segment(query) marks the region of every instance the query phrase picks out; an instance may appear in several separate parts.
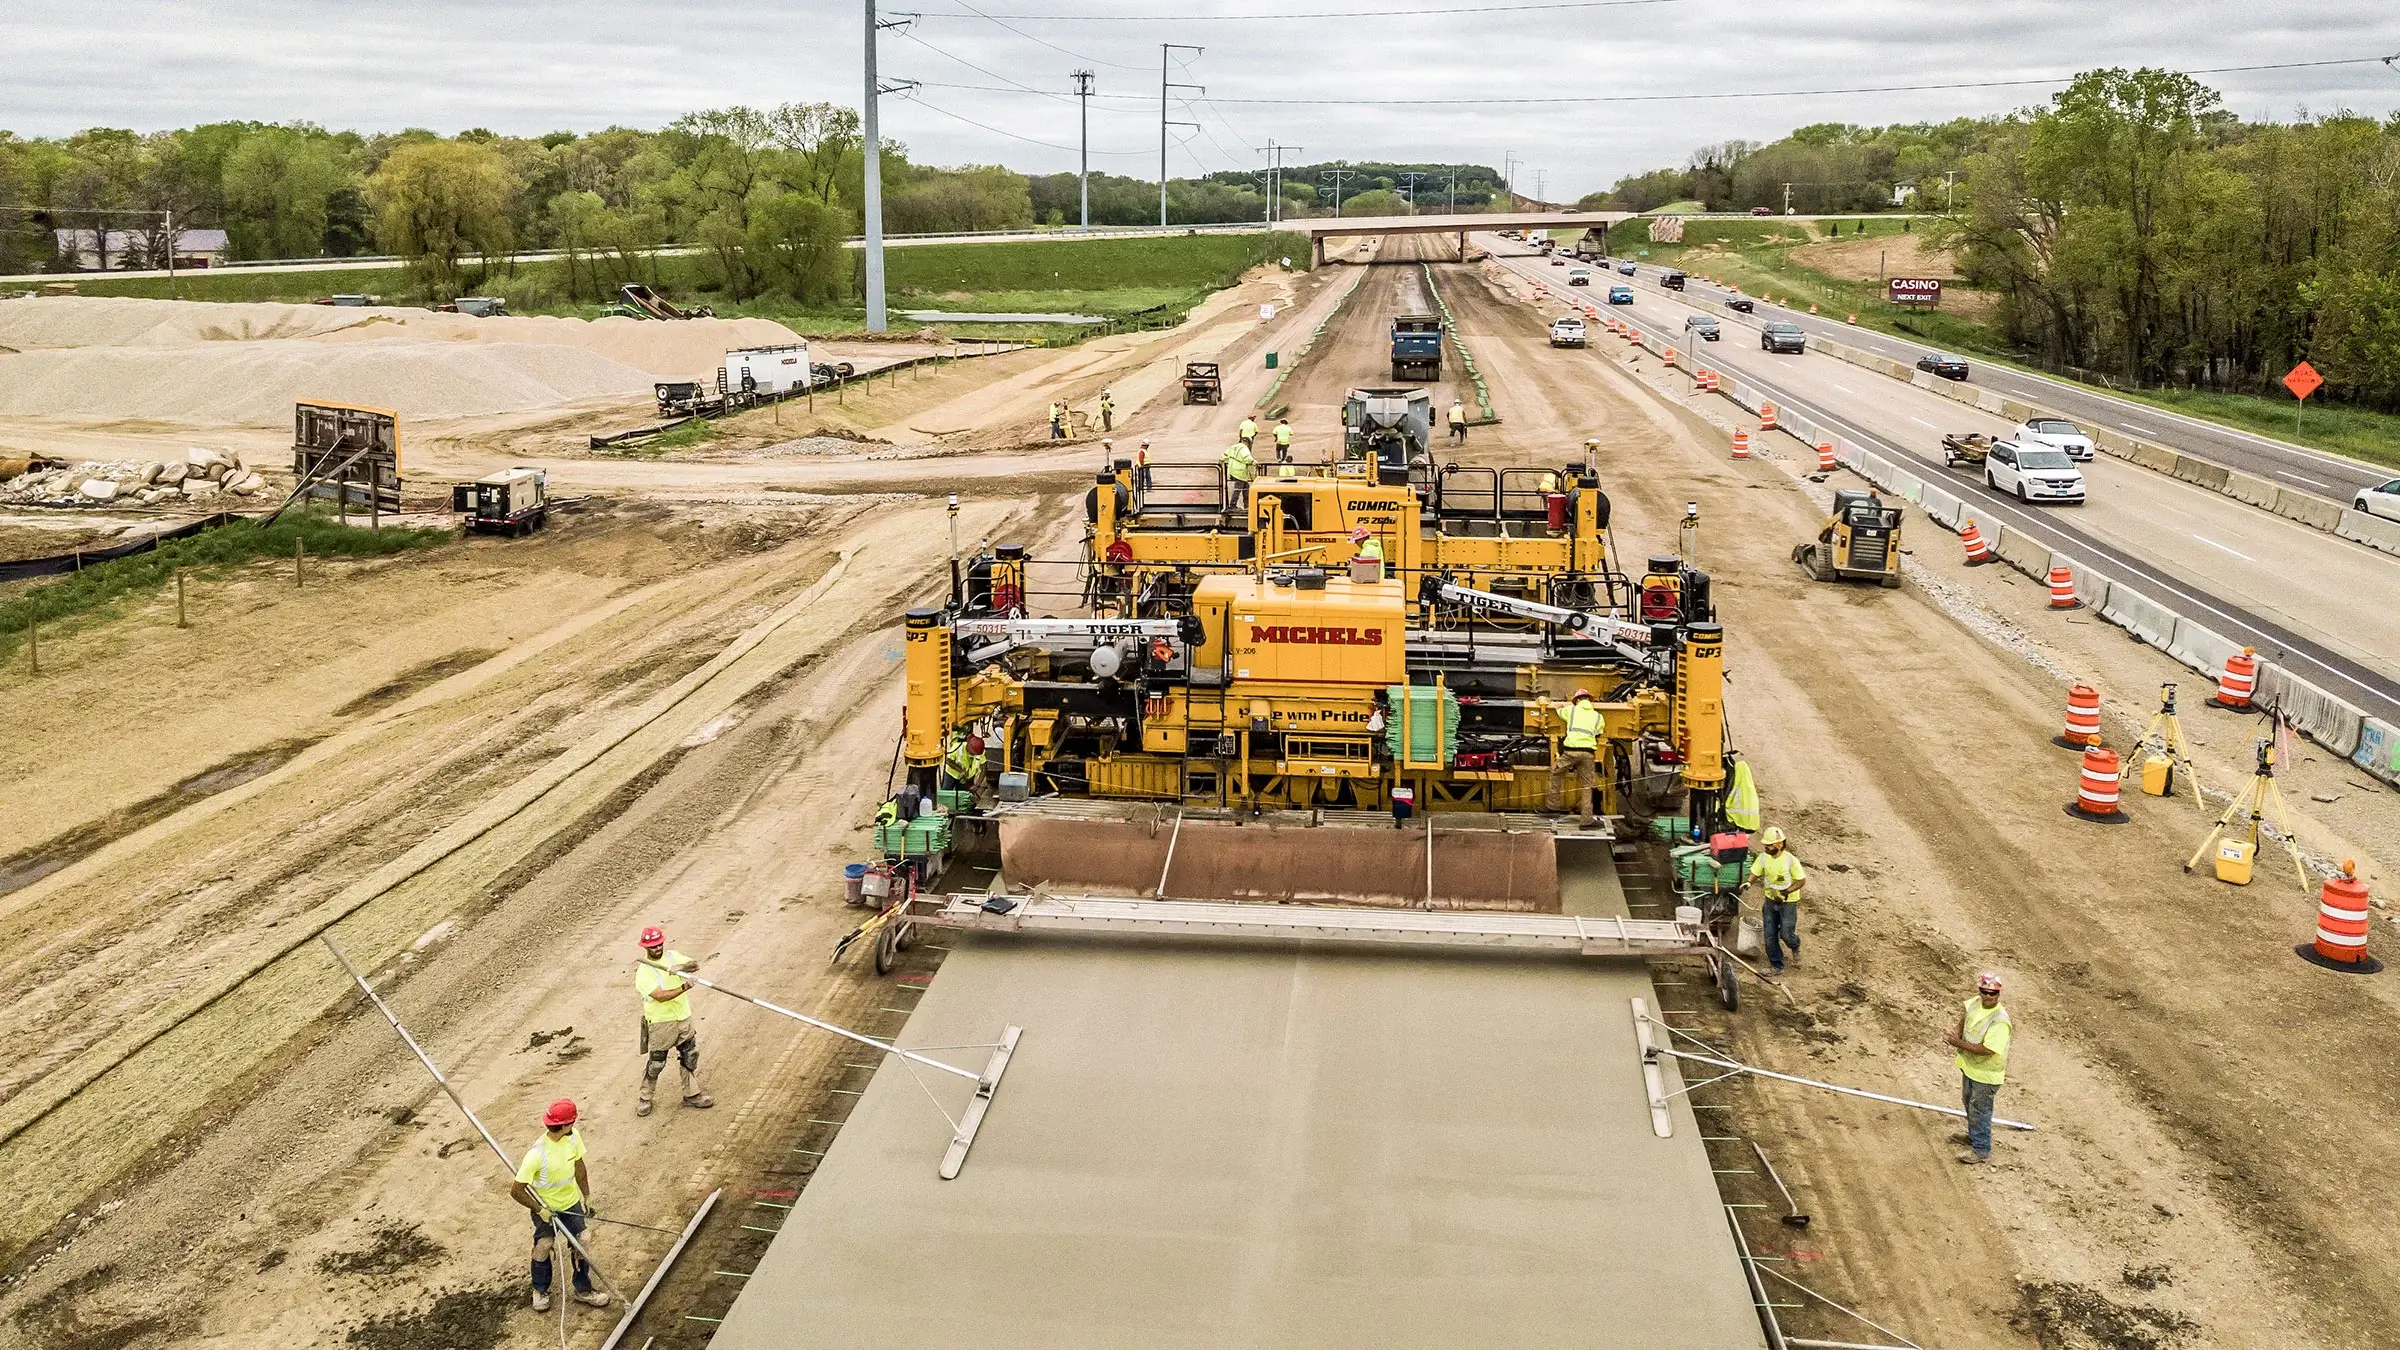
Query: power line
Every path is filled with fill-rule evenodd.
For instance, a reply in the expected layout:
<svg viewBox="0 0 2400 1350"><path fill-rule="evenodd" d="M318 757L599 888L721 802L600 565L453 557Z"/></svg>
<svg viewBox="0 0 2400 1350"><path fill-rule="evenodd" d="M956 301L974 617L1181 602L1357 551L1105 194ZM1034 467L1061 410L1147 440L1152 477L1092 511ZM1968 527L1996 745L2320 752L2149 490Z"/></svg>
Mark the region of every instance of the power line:
<svg viewBox="0 0 2400 1350"><path fill-rule="evenodd" d="M1574 105L1790 98L1901 92L1914 92L2068 84L2080 75L1786 90L1712 91L1699 93L1533 96L1467 98L1213 98L1213 102L1247 105L1353 106L1451 106ZM2201 68L2178 72L2189 76L2380 64L2384 58L2372 57ZM948 85L943 87L1006 93L1022 92L1004 87Z"/></svg>
<svg viewBox="0 0 2400 1350"><path fill-rule="evenodd" d="M1546 3L1383 10L1356 10L1255 14L1194 15L1182 14L1120 15L1070 14L993 14L971 10L968 15L936 11L921 12L924 18L978 17L997 22L1003 19L1058 22L1156 22L1195 23L1403 17L1414 15L1482 15L1511 12L1571 10L1684 3L1684 0L1556 0Z"/></svg>
<svg viewBox="0 0 2400 1350"><path fill-rule="evenodd" d="M992 126L914 97L910 97L906 101L949 118L1007 138L1042 147L1074 153L1080 149L1076 146L1049 142ZM1090 155L1100 157L1123 157L1146 156L1149 151L1109 151L1093 150Z"/></svg>
<svg viewBox="0 0 2400 1350"><path fill-rule="evenodd" d="M1018 29L1003 21L1009 18L1027 18L1020 15L993 15L976 9L964 0L954 0L972 16L983 19L1031 41L1082 61L1125 69L1143 69L1147 68L1108 61L1075 52ZM941 17L965 17L958 15L945 15Z"/></svg>
<svg viewBox="0 0 2400 1350"><path fill-rule="evenodd" d="M958 64L990 77L1000 79L1020 91L1040 94L1057 101L1071 103L1075 101L1074 96L1066 96L1025 84L1009 76L986 68L926 41L903 29L898 35Z"/></svg>

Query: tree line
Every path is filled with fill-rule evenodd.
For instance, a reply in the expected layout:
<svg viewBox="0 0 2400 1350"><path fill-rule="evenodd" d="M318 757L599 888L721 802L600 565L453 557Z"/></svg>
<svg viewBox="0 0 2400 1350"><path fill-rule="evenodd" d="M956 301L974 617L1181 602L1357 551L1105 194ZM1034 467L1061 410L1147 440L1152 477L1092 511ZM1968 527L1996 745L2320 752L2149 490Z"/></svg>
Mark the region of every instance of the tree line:
<svg viewBox="0 0 2400 1350"><path fill-rule="evenodd" d="M864 149L857 111L830 103L799 103L766 109L739 106L691 113L656 131L622 128L520 139L475 128L447 138L423 129L372 135L302 124L226 122L145 134L101 127L58 138L22 138L0 130L0 273L75 270L78 250L58 246L57 230L96 230L103 246L120 235L124 256L98 258L99 267L164 266L169 240L156 213L172 211L177 228L226 230L231 260L394 255L406 258L423 293L436 299L474 292L522 251L562 252L569 301L607 299L624 282L657 283L659 249L700 249L708 287L739 301L773 290L811 304L855 295L857 260L841 244L863 230ZM885 141L879 155L885 230L895 233L995 230L1076 223L1082 210L1075 174L1024 175L997 165L938 167L913 162L906 145ZM1415 168L1426 200L1447 200L1448 166L1343 164L1286 168L1282 208L1289 215L1331 214L1333 188L1342 189L1345 212L1399 213L1407 207L1390 189ZM1222 173L1168 183L1168 220L1177 225L1259 220L1265 215L1265 182L1257 175ZM1096 173L1089 181L1094 225L1156 224L1160 203L1157 182ZM1496 180L1488 168L1461 169L1460 204L1487 199Z"/></svg>
<svg viewBox="0 0 2400 1350"><path fill-rule="evenodd" d="M2327 379L2325 397L2400 412L2400 115L2380 120L2341 110L2282 122L2248 122L2225 108L2217 91L2175 71L2111 69L2084 73L2046 104L2000 117L1884 127L1810 125L1765 146L1735 140L1697 150L1682 167L1628 176L1585 204L1641 211L1693 200L1712 210L1774 209L1813 212L1913 207L1942 213L1928 237L1953 246L1968 283L1999 294L1998 338L2036 363L2138 387L2180 386L2281 395L2277 380L2304 359Z"/></svg>

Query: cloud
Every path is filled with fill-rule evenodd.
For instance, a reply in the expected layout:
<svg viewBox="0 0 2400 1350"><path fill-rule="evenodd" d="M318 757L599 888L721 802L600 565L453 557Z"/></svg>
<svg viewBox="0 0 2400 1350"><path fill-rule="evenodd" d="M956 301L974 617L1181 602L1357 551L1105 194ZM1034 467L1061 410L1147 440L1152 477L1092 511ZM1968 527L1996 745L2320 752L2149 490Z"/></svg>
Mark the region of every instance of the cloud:
<svg viewBox="0 0 2400 1350"><path fill-rule="evenodd" d="M1916 0L1684 0L1603 8L1404 15L1446 0L1188 0L1170 7L1136 0L884 0L891 11L919 2L929 16L881 42L882 74L926 86L884 102L885 132L934 163L1001 162L1030 172L1072 169L1078 122L1068 72L1091 68L1100 94L1090 106L1094 169L1147 177L1157 173L1159 42L1204 44L1204 54L1177 53L1170 74L1207 92L1174 101L1170 157L1171 172L1257 167L1268 138L1301 147L1298 162L1343 158L1498 164L1507 153L1545 172L1549 195L1568 198L1730 137L1769 140L1802 123L1927 121L2000 112L2046 99L2044 86L1596 104L1295 105L1247 101L1283 98L1498 100L1559 95L1691 95L2050 77L2105 65L2162 65L2184 70L2400 53L2400 9L2363 0L2292 0L2270 8L2235 0L2101 7L2079 0L1931 4ZM362 130L489 128L510 134L658 125L685 111L740 102L861 101L863 17L859 3L732 4L725 0L423 0L410 4L277 0L115 0L98 21L88 0L10 0L0 18L0 125L23 135L60 135L98 124L149 130L215 120L307 121ZM2384 116L2400 106L2400 69L2374 64L2203 75L2248 118L2347 108ZM1363 10L1379 16L1257 23L1231 15ZM1008 16L1044 13L1138 17L1136 22L1057 22Z"/></svg>

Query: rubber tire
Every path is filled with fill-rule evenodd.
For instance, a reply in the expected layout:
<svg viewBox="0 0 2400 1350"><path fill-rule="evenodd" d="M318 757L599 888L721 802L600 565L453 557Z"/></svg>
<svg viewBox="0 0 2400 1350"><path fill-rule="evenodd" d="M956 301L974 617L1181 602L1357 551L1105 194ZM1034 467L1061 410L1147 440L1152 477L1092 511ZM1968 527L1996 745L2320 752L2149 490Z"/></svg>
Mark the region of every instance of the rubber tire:
<svg viewBox="0 0 2400 1350"><path fill-rule="evenodd" d="M1878 583L1885 589L1896 589L1902 586L1902 578L1896 573L1885 575Z"/></svg>
<svg viewBox="0 0 2400 1350"><path fill-rule="evenodd" d="M1729 957L1720 957L1716 962L1716 979L1720 1001L1728 1012L1739 1011L1740 998L1738 984L1738 968Z"/></svg>
<svg viewBox="0 0 2400 1350"><path fill-rule="evenodd" d="M873 955L874 972L879 976L889 974L897 962L897 951L896 947L897 925L887 925L876 934Z"/></svg>
<svg viewBox="0 0 2400 1350"><path fill-rule="evenodd" d="M2021 482L2015 492L2016 497L2020 504L2030 506L2030 501L2028 495Z"/></svg>
<svg viewBox="0 0 2400 1350"><path fill-rule="evenodd" d="M1996 493L1998 490L1995 477L1988 468L1984 476L1987 489Z"/></svg>

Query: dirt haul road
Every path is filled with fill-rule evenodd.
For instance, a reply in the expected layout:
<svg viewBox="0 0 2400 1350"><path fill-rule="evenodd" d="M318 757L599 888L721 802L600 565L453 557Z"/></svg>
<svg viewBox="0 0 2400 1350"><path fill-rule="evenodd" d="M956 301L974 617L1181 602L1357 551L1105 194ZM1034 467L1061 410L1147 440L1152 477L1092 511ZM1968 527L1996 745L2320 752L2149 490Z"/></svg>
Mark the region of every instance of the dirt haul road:
<svg viewBox="0 0 2400 1350"><path fill-rule="evenodd" d="M2315 916L2284 870L2240 891L2178 869L2209 823L2195 807L2128 794L2135 823L2111 830L2066 818L2076 761L2051 745L2062 701L2060 683L1946 616L1925 593L1806 582L1787 556L1821 521L1792 478L1766 462L1730 462L1720 431L1640 389L1609 352L1550 351L1534 310L1436 269L1520 436L1534 409L1574 410L1609 427L1598 469L1615 505L1621 557L1668 549L1684 501L1701 502L1702 548L1727 625L1733 732L1759 772L1769 822L1785 824L1813 874L1792 1009L1755 991L1743 1014L1689 1018L1699 1035L1769 1067L1947 1103L1958 1081L1941 1040L1979 967L2002 969L2020 1033L2001 1112L2042 1124L2040 1133L2003 1137L1992 1168L1957 1166L1942 1119L1765 1084L1702 1091L1766 1146L1817 1222L1804 1236L1765 1220L1745 1223L1755 1245L1791 1259L1782 1269L1923 1343L1950 1346L2376 1345L2400 1322L2385 1218L2400 1202L2400 1164L2373 1148L2400 1101L2390 1077L2365 1071L2395 1010L2392 983L2322 973L2291 955ZM1791 1313L1798 1334L1871 1341L1856 1324ZM2371 790L2364 826L2387 838L2400 814L2390 794ZM1773 1202L1762 1180L1735 1177L1728 1199ZM1691 989L1663 988L1667 1006L1710 1009ZM1738 1146L1719 1165L1756 1168Z"/></svg>

